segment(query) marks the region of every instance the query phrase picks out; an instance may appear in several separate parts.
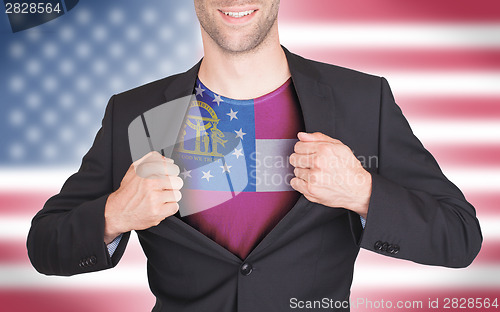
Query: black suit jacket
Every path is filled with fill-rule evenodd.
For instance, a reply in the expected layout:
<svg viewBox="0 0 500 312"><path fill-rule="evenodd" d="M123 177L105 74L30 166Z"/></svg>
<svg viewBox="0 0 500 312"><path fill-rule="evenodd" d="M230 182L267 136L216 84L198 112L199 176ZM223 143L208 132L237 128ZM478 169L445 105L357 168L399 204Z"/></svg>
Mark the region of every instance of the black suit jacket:
<svg viewBox="0 0 500 312"><path fill-rule="evenodd" d="M340 140L350 147L359 159L371 159L371 165L366 168L372 175L373 185L366 228L362 229L358 215L340 207L332 208L310 202L302 196L290 211L243 261L175 216L169 217L155 227L137 233L148 260L148 273L151 290L158 299L154 311L290 311L290 298L305 300L321 299L348 300L352 280L353 266L360 247L390 256L420 263L461 268L470 264L480 250L482 238L474 208L466 201L460 190L444 176L435 160L414 135L395 102L385 79L334 66L311 61L290 53L285 49L294 85L298 95L307 132L318 131ZM60 193L48 200L43 209L34 217L27 242L30 259L36 269L44 274L70 275L111 268L117 264L127 244L129 233L124 235L114 255L110 258L103 240L104 208L108 195L119 187L122 178L132 162L127 130L130 123L141 114L168 101L192 94L200 63L185 73L169 77L114 96L110 100L99 132L91 149L84 157L79 171L68 179Z"/></svg>

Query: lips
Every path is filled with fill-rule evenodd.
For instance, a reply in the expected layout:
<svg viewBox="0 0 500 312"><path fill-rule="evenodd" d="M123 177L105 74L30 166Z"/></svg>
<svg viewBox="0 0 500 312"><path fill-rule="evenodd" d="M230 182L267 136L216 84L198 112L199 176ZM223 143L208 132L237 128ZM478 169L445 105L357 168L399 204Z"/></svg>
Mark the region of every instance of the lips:
<svg viewBox="0 0 500 312"><path fill-rule="evenodd" d="M254 5L246 5L244 6L239 6L225 7L217 8L220 14L227 25L237 26L236 25L242 26L246 25L258 14L259 8Z"/></svg>

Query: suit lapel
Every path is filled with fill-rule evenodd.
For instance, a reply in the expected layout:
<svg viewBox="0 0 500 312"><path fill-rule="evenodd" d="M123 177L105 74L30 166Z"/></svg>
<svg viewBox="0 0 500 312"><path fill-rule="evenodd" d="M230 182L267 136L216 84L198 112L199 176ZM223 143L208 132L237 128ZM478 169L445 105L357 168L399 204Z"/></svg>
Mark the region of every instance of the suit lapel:
<svg viewBox="0 0 500 312"><path fill-rule="evenodd" d="M307 132L314 132L318 131L333 137L335 129L335 103L332 90L328 85L323 83L321 73L311 66L311 61L305 59L297 55L291 53L285 48L283 48L287 57L290 71L291 71L293 83L298 96Z"/></svg>
<svg viewBox="0 0 500 312"><path fill-rule="evenodd" d="M182 97L192 95L199 69L201 64L201 59L199 62L186 72L175 76L175 78L169 85L164 92L166 102L172 101ZM188 102L186 105L186 111L189 104Z"/></svg>

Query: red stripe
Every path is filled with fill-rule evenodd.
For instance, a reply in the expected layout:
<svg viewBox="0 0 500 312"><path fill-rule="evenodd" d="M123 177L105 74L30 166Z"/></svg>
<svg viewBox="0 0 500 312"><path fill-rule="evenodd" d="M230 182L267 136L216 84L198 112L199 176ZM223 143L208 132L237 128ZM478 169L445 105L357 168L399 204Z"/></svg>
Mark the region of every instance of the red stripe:
<svg viewBox="0 0 500 312"><path fill-rule="evenodd" d="M490 97L445 97L441 98L437 97L405 97L403 96L396 99L404 114L410 120L419 118L422 119L465 119L469 120L482 119L500 119L500 98Z"/></svg>
<svg viewBox="0 0 500 312"><path fill-rule="evenodd" d="M4 192L0 192L0 215L6 216L7 215L30 215L34 216L36 212L43 208L44 203L55 194L48 194L44 192L38 192L14 191L8 192L2 191Z"/></svg>
<svg viewBox="0 0 500 312"><path fill-rule="evenodd" d="M118 311L127 312L150 311L154 305L155 299L148 289L140 290L123 290L101 289L92 291L79 289L75 290L61 290L52 291L16 290L4 290L0 292L0 301L2 305L2 311L31 312L43 312L68 311L75 312L101 312ZM411 286L411 281L408 281L408 286L395 289L383 287L385 281L381 281L379 288L353 288L351 295L351 311L363 312L384 311L464 311L473 312L498 311L498 307L492 307L488 309L475 307L453 308L451 298L475 298L482 298L478 302L484 302L484 298L489 298L491 304L498 296L500 289L490 288L443 289L439 288L419 289ZM387 308L388 300L394 306L400 301L421 301L423 306L419 307L398 309L394 308ZM438 299L439 307L435 309L429 308L429 301L434 301ZM382 303L382 299L386 305L386 308L374 308ZM289 307L289 302L282 302L284 309ZM318 298L297 298L301 300L309 300ZM444 307L448 299L449 307Z"/></svg>
<svg viewBox="0 0 500 312"><path fill-rule="evenodd" d="M499 203L500 205L500 193L486 193L482 194L478 193L467 193L466 196L467 200L475 207L478 214L485 217L491 216L495 216L500 214Z"/></svg>
<svg viewBox="0 0 500 312"><path fill-rule="evenodd" d="M426 145L426 147L433 155L442 166L463 168L470 167L495 167L500 168L500 145L488 145L484 146L478 145L467 145Z"/></svg>
<svg viewBox="0 0 500 312"><path fill-rule="evenodd" d="M327 48L315 49L305 46L293 48L293 52L308 58L327 63L355 69L362 71L382 74L390 70L393 71L463 71L469 70L480 71L496 71L500 70L500 49L484 49L480 50L472 49L467 50L449 49L364 49Z"/></svg>
<svg viewBox="0 0 500 312"><path fill-rule="evenodd" d="M27 251L24 240L23 242L16 241L10 241L0 240L0 264L23 264L30 265L29 260L27 255Z"/></svg>
<svg viewBox="0 0 500 312"><path fill-rule="evenodd" d="M413 311L417 312L428 311L460 311L475 312L498 311L500 304L500 299L496 299L497 307L484 308L485 298L489 298L489 304L493 303L495 298L499 298L500 289L488 288L445 289L441 288L416 289L412 287L411 279L406 287L394 289L384 287L384 281L380 281L380 286L376 289L361 289L353 288L351 294L351 311L361 312L386 311L402 311L409 312ZM402 301L403 306L407 300L410 307L396 308L398 301ZM438 306L435 308L429 307L429 301L434 301L438 298ZM467 305L469 297L475 302L470 307ZM452 301L456 297L458 306L455 307ZM461 307L459 305L464 301L460 299L465 298L465 305ZM385 304L385 308L375 306L383 304L382 299ZM413 301L417 301L414 307L411 307ZM418 308L419 300L423 304ZM388 304L392 304L393 308L388 308ZM481 306L479 309L479 302L481 302ZM476 303L476 298L479 298Z"/></svg>
<svg viewBox="0 0 500 312"><path fill-rule="evenodd" d="M326 21L341 22L362 22L366 23L377 22L472 22L498 22L500 18L500 2L496 0L424 0L416 1L382 0L369 1L363 0L352 0L348 1L338 0L321 0L311 1L303 0L299 1L282 1L280 9L280 21L307 21L322 22Z"/></svg>
<svg viewBox="0 0 500 312"><path fill-rule="evenodd" d="M150 311L154 305L155 299L148 289L140 290L121 290L103 289L91 290L79 289L69 290L59 289L54 291L16 290L0 290L1 311L32 312L57 312L61 311L82 312L107 312L116 311L127 312Z"/></svg>

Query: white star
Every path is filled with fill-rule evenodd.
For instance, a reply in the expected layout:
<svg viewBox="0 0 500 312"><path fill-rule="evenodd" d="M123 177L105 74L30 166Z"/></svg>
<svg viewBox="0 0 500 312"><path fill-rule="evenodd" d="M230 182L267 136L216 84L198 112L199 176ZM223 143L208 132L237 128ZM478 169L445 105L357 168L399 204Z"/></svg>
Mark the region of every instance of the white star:
<svg viewBox="0 0 500 312"><path fill-rule="evenodd" d="M238 112L239 111L234 112L231 108L231 112L226 114L226 115L230 116L230 121L232 121L234 119L238 119L236 115Z"/></svg>
<svg viewBox="0 0 500 312"><path fill-rule="evenodd" d="M192 177L191 175L191 171L193 170L189 170L189 172L185 167L183 172L180 173L183 175L184 179L186 179L186 177Z"/></svg>
<svg viewBox="0 0 500 312"><path fill-rule="evenodd" d="M220 102L224 102L221 98L221 96L216 94L214 94L214 98L215 97L213 101L214 102L216 102L219 107L220 103Z"/></svg>
<svg viewBox="0 0 500 312"><path fill-rule="evenodd" d="M222 173L226 172L230 173L230 170L229 169L233 166L229 166L226 164L223 165L225 166L220 166L221 170L222 168Z"/></svg>
<svg viewBox="0 0 500 312"><path fill-rule="evenodd" d="M211 178L215 177L210 174L210 170L207 172L201 171L203 172L203 176L202 179L206 179L209 183L210 178Z"/></svg>
<svg viewBox="0 0 500 312"><path fill-rule="evenodd" d="M196 92L196 96L203 96L203 91L204 93L205 89L201 88L201 84L199 84L198 87L195 88Z"/></svg>
<svg viewBox="0 0 500 312"><path fill-rule="evenodd" d="M243 136L247 134L243 132L241 127L239 131L235 131L236 135L235 139L236 138L238 138L238 137L242 139L240 140L243 140Z"/></svg>
<svg viewBox="0 0 500 312"><path fill-rule="evenodd" d="M236 159L239 159L239 156L244 156L242 152L242 149L235 149L234 153L231 154L234 155L238 158Z"/></svg>

